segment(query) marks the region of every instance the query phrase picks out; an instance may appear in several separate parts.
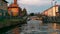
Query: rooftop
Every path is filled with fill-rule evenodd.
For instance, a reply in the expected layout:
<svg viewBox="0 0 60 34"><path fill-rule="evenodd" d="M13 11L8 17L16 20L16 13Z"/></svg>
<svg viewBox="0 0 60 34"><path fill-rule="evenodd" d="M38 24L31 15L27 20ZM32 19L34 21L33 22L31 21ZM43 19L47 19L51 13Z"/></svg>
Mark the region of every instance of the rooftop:
<svg viewBox="0 0 60 34"><path fill-rule="evenodd" d="M1 0L3 1L7 3L9 3L5 0Z"/></svg>
<svg viewBox="0 0 60 34"><path fill-rule="evenodd" d="M57 5L53 6L45 10L44 11L44 12L52 8L53 7L55 7L60 6L60 5Z"/></svg>

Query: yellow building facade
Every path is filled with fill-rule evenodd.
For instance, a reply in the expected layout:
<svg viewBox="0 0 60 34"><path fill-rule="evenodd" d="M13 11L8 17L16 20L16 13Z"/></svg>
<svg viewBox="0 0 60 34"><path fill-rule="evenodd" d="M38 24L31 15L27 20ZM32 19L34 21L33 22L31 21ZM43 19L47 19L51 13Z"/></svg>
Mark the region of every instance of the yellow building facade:
<svg viewBox="0 0 60 34"><path fill-rule="evenodd" d="M58 9L59 5L57 5L52 7L51 7L48 9L42 12L43 15L50 16L56 16L56 14L58 11Z"/></svg>

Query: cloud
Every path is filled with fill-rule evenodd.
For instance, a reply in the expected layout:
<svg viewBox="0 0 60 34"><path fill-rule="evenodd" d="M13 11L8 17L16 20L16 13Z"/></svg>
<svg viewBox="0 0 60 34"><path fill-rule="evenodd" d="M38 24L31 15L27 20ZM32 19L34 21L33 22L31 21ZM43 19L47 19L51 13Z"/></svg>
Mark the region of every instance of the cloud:
<svg viewBox="0 0 60 34"><path fill-rule="evenodd" d="M51 3L52 0L18 0L18 5L22 8L26 8L28 13L32 13L33 12L34 13L41 12L47 9L52 6ZM10 3L9 4L13 3L14 0L6 0ZM60 5L60 0L56 0L58 5L59 3Z"/></svg>
<svg viewBox="0 0 60 34"><path fill-rule="evenodd" d="M36 6L40 5L44 5L52 3L51 2L51 0L18 0L18 4L22 4L29 5L38 5Z"/></svg>
<svg viewBox="0 0 60 34"><path fill-rule="evenodd" d="M14 0L5 0L8 1L9 5L11 2L12 4Z"/></svg>
<svg viewBox="0 0 60 34"><path fill-rule="evenodd" d="M43 5L48 5L51 4L51 2L52 0L18 0L18 4L20 5L20 4L23 4L23 5L35 5L35 6L43 6ZM9 2L9 4L13 3L14 0L7 0ZM57 2L57 4L60 4ZM60 2L59 0L58 1ZM57 1L57 0L56 0Z"/></svg>

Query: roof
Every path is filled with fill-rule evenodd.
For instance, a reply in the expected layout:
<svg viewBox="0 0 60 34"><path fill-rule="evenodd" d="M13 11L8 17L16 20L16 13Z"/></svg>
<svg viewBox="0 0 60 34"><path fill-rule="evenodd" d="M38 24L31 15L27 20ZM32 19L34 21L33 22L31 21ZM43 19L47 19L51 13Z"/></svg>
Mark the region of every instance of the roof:
<svg viewBox="0 0 60 34"><path fill-rule="evenodd" d="M1 0L3 1L7 3L9 3L5 0Z"/></svg>

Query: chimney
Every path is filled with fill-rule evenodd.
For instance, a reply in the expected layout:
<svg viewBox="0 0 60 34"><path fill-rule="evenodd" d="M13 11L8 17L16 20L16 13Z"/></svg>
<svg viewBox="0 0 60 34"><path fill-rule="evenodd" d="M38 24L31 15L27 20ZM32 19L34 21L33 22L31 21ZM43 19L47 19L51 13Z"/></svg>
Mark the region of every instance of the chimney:
<svg viewBox="0 0 60 34"><path fill-rule="evenodd" d="M14 4L17 4L17 0L14 0Z"/></svg>

